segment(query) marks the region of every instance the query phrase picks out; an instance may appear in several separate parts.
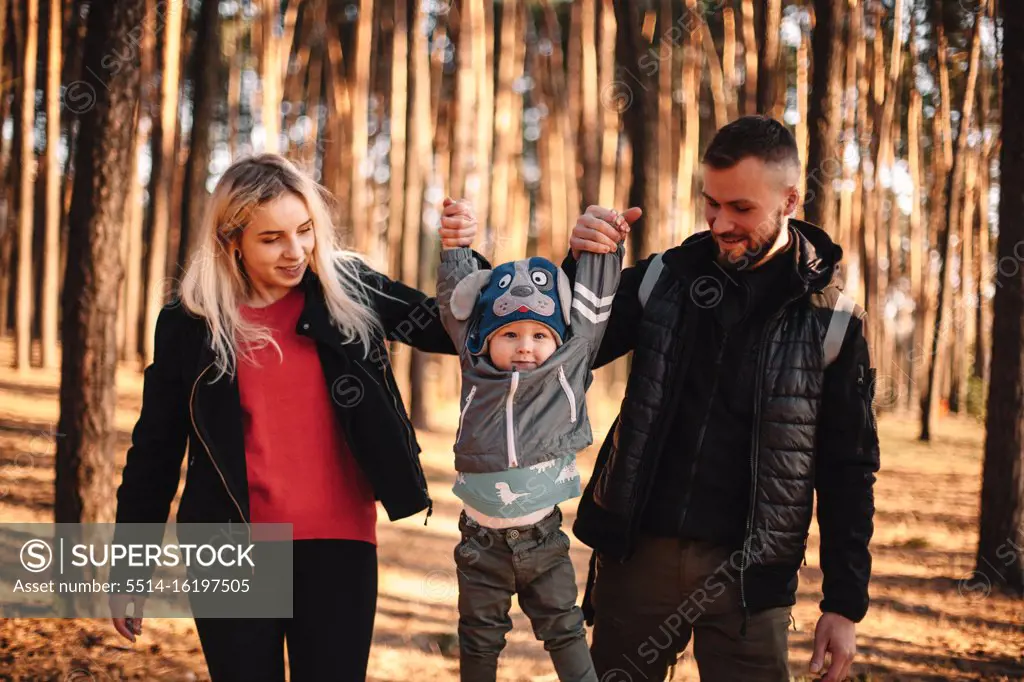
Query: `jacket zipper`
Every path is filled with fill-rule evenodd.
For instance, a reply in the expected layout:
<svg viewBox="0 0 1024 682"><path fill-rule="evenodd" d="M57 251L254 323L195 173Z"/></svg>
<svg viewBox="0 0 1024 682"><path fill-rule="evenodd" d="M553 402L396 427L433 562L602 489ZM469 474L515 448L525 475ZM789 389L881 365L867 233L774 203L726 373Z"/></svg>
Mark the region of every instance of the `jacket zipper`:
<svg viewBox="0 0 1024 682"><path fill-rule="evenodd" d="M683 509L676 532L681 532L684 526L688 511L690 501L692 497L692 490L699 462L700 454L707 426L709 422L720 375L720 369L730 331L726 331L722 339L715 365L716 369L708 406L698 434L698 439L693 454L693 461L691 465L690 475L683 503Z"/></svg>
<svg viewBox="0 0 1024 682"><path fill-rule="evenodd" d="M753 443L750 456L751 468L751 482L747 521L742 550L739 584L740 588L741 603L744 614L741 636L746 636L748 614L749 614L745 590L745 577L756 505L757 485L757 474L759 459L759 450L763 380L768 340L776 323L785 313L787 307L794 301L800 298L803 293L788 299L772 317L765 326L760 343L755 379Z"/></svg>
<svg viewBox="0 0 1024 682"><path fill-rule="evenodd" d="M459 421L457 437L455 443L457 446L461 438L463 429L464 419L475 395L477 390L477 386L472 386L464 404Z"/></svg>
<svg viewBox="0 0 1024 682"><path fill-rule="evenodd" d="M252 543L251 534L251 527L244 514L240 505L235 497L232 493L221 470L213 456L210 449L197 426L194 416L193 402L198 385L205 373L212 367L214 363L210 363L199 374L193 385L189 401L189 407L190 417L193 428L203 447L207 453L211 463L217 472L227 493L236 507L243 522L246 526L250 545Z"/></svg>
<svg viewBox="0 0 1024 682"><path fill-rule="evenodd" d="M512 376L510 390L506 400L506 424L509 467L514 468L518 466L515 444L514 431L513 406L513 401L519 382L519 374L518 370L514 370Z"/></svg>
<svg viewBox="0 0 1024 682"><path fill-rule="evenodd" d="M564 368L563 366L559 366L558 371L558 378L563 390L565 393L570 405L570 422L575 424L577 417L577 413L576 408L575 397L571 387L565 375Z"/></svg>
<svg viewBox="0 0 1024 682"><path fill-rule="evenodd" d="M744 619L741 635L746 635L746 630L748 607L745 591L745 575L756 503L758 456L760 434L761 394L763 387L764 358L766 353L767 342L774 319L766 327L759 351L758 358L757 372L755 377L753 442L750 457L751 479L747 520L743 543L739 578L741 603L744 613Z"/></svg>

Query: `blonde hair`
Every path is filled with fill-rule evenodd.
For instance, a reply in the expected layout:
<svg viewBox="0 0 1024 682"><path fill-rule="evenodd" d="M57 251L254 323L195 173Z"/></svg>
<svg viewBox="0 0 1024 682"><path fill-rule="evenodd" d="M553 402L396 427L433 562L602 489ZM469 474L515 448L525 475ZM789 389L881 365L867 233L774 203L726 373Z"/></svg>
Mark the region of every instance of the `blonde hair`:
<svg viewBox="0 0 1024 682"><path fill-rule="evenodd" d="M332 195L283 157L275 154L262 154L237 161L228 168L213 191L181 284L181 297L186 309L206 320L220 376L235 374L238 355L251 360L252 350L270 345L282 354L268 327L246 321L239 309L252 290L239 257L241 236L255 210L289 192L303 200L312 219L315 242L308 267L317 274L331 321L342 333L346 343L356 340L363 345L364 357L369 353L373 337L381 331L379 318L369 303L366 287L358 275L364 261L359 254L345 249L338 244L328 206Z"/></svg>

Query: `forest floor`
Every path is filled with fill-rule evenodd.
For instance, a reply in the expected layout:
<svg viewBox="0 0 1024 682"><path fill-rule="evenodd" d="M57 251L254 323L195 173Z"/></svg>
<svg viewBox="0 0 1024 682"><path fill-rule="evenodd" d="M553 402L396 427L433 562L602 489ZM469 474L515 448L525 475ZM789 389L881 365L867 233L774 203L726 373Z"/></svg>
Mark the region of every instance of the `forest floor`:
<svg viewBox="0 0 1024 682"><path fill-rule="evenodd" d="M854 671L858 680L1024 680L1024 603L988 591L977 577L964 582L974 565L983 439L983 426L970 419L947 417L936 424L931 444L918 443L916 420L888 414L880 420L883 468L877 483L871 611L858 628L858 656ZM457 541L458 500L450 493L452 473L450 449L456 422L455 411L438 409L431 413L432 431L419 433L424 463L435 504L429 526L423 527L423 515L392 524L382 519L378 527L380 566L379 602L368 677L371 681L458 680L456 587L452 550ZM117 636L107 620L0 619L0 680L110 681L127 679L180 681L209 679L191 620L146 618L144 634L134 646ZM35 369L23 375L0 369L0 523L52 521L54 433L58 416L58 373ZM805 679L822 579L818 561L818 536L814 527L794 613L796 629L790 632L790 660L795 679ZM541 644L534 640L527 620L514 604L514 628L499 666L500 681L557 680ZM141 402L141 375L125 368L118 375L119 395L116 422L119 433L118 455L123 457ZM593 400L593 431L600 442L617 408L611 401ZM585 581L589 551L574 539L572 553L581 589ZM676 672L676 680L697 680L696 670L688 650ZM580 456L581 474L588 480L597 446ZM11 347L0 343L0 367L10 367ZM575 504L564 505L567 527L572 526Z"/></svg>

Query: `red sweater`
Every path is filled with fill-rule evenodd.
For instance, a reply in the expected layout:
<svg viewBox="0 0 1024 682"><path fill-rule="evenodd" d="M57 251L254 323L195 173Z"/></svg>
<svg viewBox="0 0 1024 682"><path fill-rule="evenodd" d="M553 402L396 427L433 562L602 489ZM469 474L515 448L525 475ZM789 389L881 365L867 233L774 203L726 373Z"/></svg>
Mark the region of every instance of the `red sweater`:
<svg viewBox="0 0 1024 682"><path fill-rule="evenodd" d="M376 508L372 488L353 456L339 422L325 381L315 341L294 331L304 306L304 292L297 286L283 298L264 308L241 307L244 318L270 327L283 355L283 363L272 345L254 352L258 367L240 358L237 372L242 409L251 523L293 523L293 539L346 539L375 543Z"/></svg>

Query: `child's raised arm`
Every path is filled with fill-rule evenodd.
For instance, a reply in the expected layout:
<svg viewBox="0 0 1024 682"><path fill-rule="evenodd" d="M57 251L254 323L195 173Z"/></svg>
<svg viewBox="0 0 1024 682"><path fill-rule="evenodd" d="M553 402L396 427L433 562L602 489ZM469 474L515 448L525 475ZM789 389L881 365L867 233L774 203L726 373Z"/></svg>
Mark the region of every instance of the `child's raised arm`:
<svg viewBox="0 0 1024 682"><path fill-rule="evenodd" d="M446 197L443 205L440 230L442 247L441 258L437 276L437 299L443 324L460 355L464 350L474 301L452 300L452 295L458 283L468 277L478 277L489 276L490 270L481 270L474 253L469 247L472 240L462 236L469 224L475 225L476 219L471 206L463 200L455 201Z"/></svg>
<svg viewBox="0 0 1024 682"><path fill-rule="evenodd" d="M595 359L610 316L614 297L619 281L624 253L624 240L619 242L615 251L605 254L582 252L576 268L570 324L574 336L581 336L589 341L589 352L591 365Z"/></svg>

